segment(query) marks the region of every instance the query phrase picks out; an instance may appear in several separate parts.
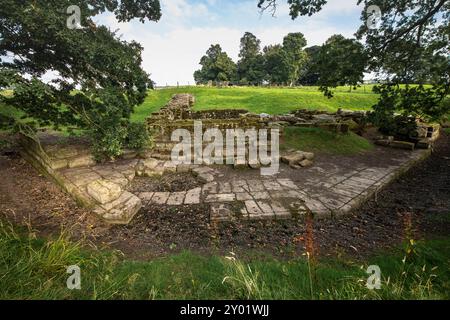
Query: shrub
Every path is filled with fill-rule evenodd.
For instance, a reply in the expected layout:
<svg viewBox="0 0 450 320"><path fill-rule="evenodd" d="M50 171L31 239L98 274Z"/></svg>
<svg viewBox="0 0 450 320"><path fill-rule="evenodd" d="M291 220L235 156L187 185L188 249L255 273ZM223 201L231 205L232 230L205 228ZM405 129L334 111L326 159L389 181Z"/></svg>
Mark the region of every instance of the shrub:
<svg viewBox="0 0 450 320"><path fill-rule="evenodd" d="M126 127L120 125L117 126L100 127L90 131L91 141L92 139L92 151L95 159L100 162L114 159L119 156L123 153L123 143L127 133Z"/></svg>
<svg viewBox="0 0 450 320"><path fill-rule="evenodd" d="M150 137L147 127L145 123L129 123L127 133L125 140L125 146L130 149L141 150L145 148L149 145Z"/></svg>
<svg viewBox="0 0 450 320"><path fill-rule="evenodd" d="M119 124L115 124L115 122L105 123L95 129L90 131L90 135L92 142L92 151L94 156L97 161L101 162L115 159L123 153L123 149L126 148L137 150L141 150L149 146L150 136L147 128L144 123L127 123L125 121Z"/></svg>
<svg viewBox="0 0 450 320"><path fill-rule="evenodd" d="M390 118L385 118L383 122L379 123L379 131L384 134L389 136L393 136L397 139L404 140L412 140L416 139L418 135L417 128L417 124L415 118L411 117L401 116L394 116Z"/></svg>

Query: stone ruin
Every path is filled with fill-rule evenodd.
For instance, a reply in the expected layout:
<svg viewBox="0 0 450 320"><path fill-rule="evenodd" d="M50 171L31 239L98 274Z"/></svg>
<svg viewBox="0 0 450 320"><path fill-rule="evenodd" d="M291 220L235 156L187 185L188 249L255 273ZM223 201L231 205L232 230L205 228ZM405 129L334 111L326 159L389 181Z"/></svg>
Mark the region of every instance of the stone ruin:
<svg viewBox="0 0 450 320"><path fill-rule="evenodd" d="M179 143L171 141L171 134L176 129L186 129L193 134L195 120L202 120L203 132L210 128L217 128L224 134L227 129L233 129L237 128L245 130L250 128L263 129L278 128L283 135L283 128L289 126L322 128L337 133L347 133L349 130L365 126L366 111L349 111L340 109L335 113L323 111L302 109L283 115L254 114L242 109L230 109L195 111L193 109L195 98L189 94L177 94L162 108L147 118L147 124L153 138L153 147L150 153L150 157L169 161L173 147ZM293 151L281 156L280 161L289 164L291 168L297 169L311 166L315 154L299 151ZM249 165L254 168L259 166ZM270 143L270 135L268 139Z"/></svg>
<svg viewBox="0 0 450 320"><path fill-rule="evenodd" d="M177 94L162 108L158 111L153 113L147 119L147 125L151 133L153 146L149 154L151 157L164 160L170 160L173 148L180 142L173 142L171 138L172 132L178 129L185 129L193 135L195 121L201 120L203 133L210 128L215 128L220 130L225 137L227 129L243 129L241 130L254 129L258 130L272 128L272 122L270 118L262 117L256 114L250 113L246 110L238 109L207 110L201 111L194 111L193 107L195 100L193 96L189 94ZM226 159L226 155L223 151L224 162L233 163L237 164L235 159ZM269 129L267 139L269 143L268 148L270 151L270 131ZM210 143L203 141L203 148ZM258 167L257 164L245 164L254 167ZM194 154L193 145L190 151ZM249 141L246 141L246 146L248 146ZM248 155L248 148L246 148L247 153ZM279 133L282 134L282 129Z"/></svg>
<svg viewBox="0 0 450 320"><path fill-rule="evenodd" d="M334 113L325 111L304 109L299 109L285 115L280 115L268 116L273 123L281 126L308 127L312 128L315 127L331 131L337 133L347 133L352 129L364 126L367 112L363 111L353 111L340 109Z"/></svg>
<svg viewBox="0 0 450 320"><path fill-rule="evenodd" d="M416 137L410 141L406 141L396 140L394 136L381 136L376 138L375 144L388 147L408 150L421 149L430 149L439 137L441 128L439 124L429 124L418 119L416 120L417 130L417 137Z"/></svg>
<svg viewBox="0 0 450 320"><path fill-rule="evenodd" d="M339 111L334 114L325 112L304 110L280 116L258 115L240 109L199 111L193 110L194 97L187 94L174 95L168 104L159 111L152 114L146 121L153 136L154 147L144 154L127 149L121 158L114 162L101 164L96 163L90 151L89 141L82 138L67 138L47 132L40 132L36 139L25 135L20 138L22 156L36 168L50 177L56 182L82 206L89 208L106 221L113 224L127 224L145 203L154 203L160 205L187 205L203 203L211 203L211 221L231 220L233 215L226 207L241 203L240 215L249 219L288 218L295 214L309 210L320 216L331 216L349 211L367 196L393 179L396 170L403 170L404 164L393 168L387 173L382 170L366 169L365 177L360 176L362 171L353 172L352 177L342 182L336 181L342 177L331 177L329 185L334 189L341 183L343 189L337 201L331 201L327 198L318 198L316 193L307 194L289 179L269 178L263 181L256 180L216 181L220 175L219 171L211 167L199 165L176 165L170 161L171 151L175 143L171 141L171 134L173 130L182 128L192 132L195 120L202 120L203 130L210 128L217 128L223 132L227 129L267 129L289 125L304 127L319 127L338 132L347 132L351 123L364 124L364 112ZM136 195L128 191L128 187L135 176L160 176L167 172L190 172L198 177L205 185L181 192L142 192ZM281 156L281 161L295 169L311 166L315 154L299 151L294 151ZM427 139L436 139L440 130L424 126L421 133ZM407 168L423 154L412 153L411 163L406 163ZM353 192L355 196L343 199L343 194L348 195Z"/></svg>

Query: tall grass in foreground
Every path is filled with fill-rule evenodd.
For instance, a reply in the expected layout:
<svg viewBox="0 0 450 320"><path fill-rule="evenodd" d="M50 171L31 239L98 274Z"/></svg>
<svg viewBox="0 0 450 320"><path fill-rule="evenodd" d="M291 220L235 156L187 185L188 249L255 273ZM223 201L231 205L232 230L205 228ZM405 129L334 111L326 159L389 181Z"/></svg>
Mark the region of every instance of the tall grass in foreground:
<svg viewBox="0 0 450 320"><path fill-rule="evenodd" d="M104 299L113 298L116 294L120 283L109 278L114 264L114 255L98 255L90 254L84 251L79 243L69 241L63 231L57 238L48 240L36 239L33 230L19 230L10 224L0 221L0 299L67 299L71 298ZM69 276L66 272L69 265L78 265L82 271L82 286L86 288L81 292L67 290L66 281Z"/></svg>
<svg viewBox="0 0 450 320"><path fill-rule="evenodd" d="M450 242L448 238L421 243L410 242L402 249L376 256L364 262L356 262L339 259L318 259L312 270L307 259L277 260L272 257L254 258L252 254L242 259L233 254L229 259L218 256L204 256L186 252L146 261L129 261L116 252L86 249L79 243L70 242L63 234L53 239L36 239L32 229L19 229L6 223L0 223L0 299L7 299L448 299L450 291L449 280ZM382 273L382 290L370 290L366 288L366 267L372 264L380 265ZM81 290L67 290L66 285L67 275L66 268L71 265L78 265L81 270Z"/></svg>

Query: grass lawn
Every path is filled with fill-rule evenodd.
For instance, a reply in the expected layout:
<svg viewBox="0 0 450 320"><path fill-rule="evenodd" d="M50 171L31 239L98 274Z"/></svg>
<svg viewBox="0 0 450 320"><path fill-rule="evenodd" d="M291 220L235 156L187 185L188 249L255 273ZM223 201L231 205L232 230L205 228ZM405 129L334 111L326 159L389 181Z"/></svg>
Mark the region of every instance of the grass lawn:
<svg viewBox="0 0 450 320"><path fill-rule="evenodd" d="M368 140L352 132L345 134L336 134L326 130L317 128L286 127L284 133L284 141L280 145L282 150L294 149L303 151L335 154L350 155L370 150L374 147Z"/></svg>
<svg viewBox="0 0 450 320"><path fill-rule="evenodd" d="M336 89L335 96L331 99L326 98L316 87L288 88L231 87L223 88L195 87L195 86L175 88L171 88L149 91L148 97L142 105L136 108L135 112L132 118L135 121L142 121L150 114L166 104L175 93L190 93L194 95L196 99L195 110L222 109L246 109L255 113L281 114L302 108L335 111L339 108L355 110L367 110L376 103L378 96L371 92L372 86L367 86L350 91L346 88L340 87Z"/></svg>
<svg viewBox="0 0 450 320"><path fill-rule="evenodd" d="M143 104L137 107L131 121L143 122L152 112L156 111L167 103L175 93L192 93L196 99L195 110L230 108L245 109L255 113L267 113L271 114L284 113L303 108L335 111L339 108L358 110L362 109L366 110L376 103L377 96L371 92L372 86L367 85L350 91L348 87L342 87L336 88L334 98L330 99L324 97L317 87L287 88L230 87L224 88L194 87L196 86L162 89L149 91L148 96ZM343 154L351 154L370 149L371 145L364 139L353 134L337 136L322 130L287 130L285 147L316 152L325 152ZM0 113L20 118L21 113L12 107L0 105ZM64 134L69 134L65 128L61 128Z"/></svg>
<svg viewBox="0 0 450 320"><path fill-rule="evenodd" d="M36 239L34 233L0 222L0 299L449 299L450 269L448 264L450 257L450 237L417 243L411 242L403 248L376 254L362 262L339 258L311 261L304 258L277 261L274 257L249 254L244 260L214 255L208 256L185 252L147 261L133 261L124 259L118 254L110 251L85 249L78 243L70 242L62 236L56 239ZM370 290L365 287L368 276L365 271L369 265L378 265L382 273L382 290ZM71 265L78 265L81 270L81 290L69 290L65 287L68 276L65 269Z"/></svg>

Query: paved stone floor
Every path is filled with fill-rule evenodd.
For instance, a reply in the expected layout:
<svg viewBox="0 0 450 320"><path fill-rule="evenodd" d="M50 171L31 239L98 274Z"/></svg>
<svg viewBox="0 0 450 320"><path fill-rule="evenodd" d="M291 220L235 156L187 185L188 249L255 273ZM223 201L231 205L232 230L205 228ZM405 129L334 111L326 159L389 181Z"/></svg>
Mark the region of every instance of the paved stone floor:
<svg viewBox="0 0 450 320"><path fill-rule="evenodd" d="M291 178L277 176L271 177L258 176L256 170L251 177L242 178L243 172L232 170L224 173L226 169L202 167L192 169L196 172L206 173L214 177L214 181L208 182L202 187L183 192L168 193L168 192L143 193L136 195L145 203L151 203L173 205L197 204L203 202L211 204L211 220L220 221L227 221L235 218L256 219L277 219L290 218L294 215L302 215L310 210L317 217L329 217L349 212L386 185L398 175L426 155L428 151L418 151L410 153L404 153L397 159L391 159L392 163L386 166L376 167L371 167L361 164L355 167L337 167L332 170L317 166L310 169L306 176ZM280 176L284 176L293 170L285 166Z"/></svg>
<svg viewBox="0 0 450 320"><path fill-rule="evenodd" d="M154 159L136 160L122 160L112 164L60 169L57 173L69 193L93 205L95 212L111 223L127 223L143 205L151 203L172 206L189 205L203 203L211 204L211 221L226 221L234 219L283 219L303 215L310 211L318 218L327 217L348 213L382 188L404 171L429 154L429 150L419 150L412 152L398 152L383 159L383 153L373 155L373 159L360 160L356 157L346 162L344 158L333 159L327 158L319 159L312 168L295 170L286 165L281 165L279 174L274 176L261 176L259 170L243 169L234 169L224 166L207 167L203 166L175 166L169 161L162 161ZM153 176L175 171L184 172L189 171L198 176L205 184L200 187L180 192L143 192L136 194L128 193L127 188L136 175Z"/></svg>

